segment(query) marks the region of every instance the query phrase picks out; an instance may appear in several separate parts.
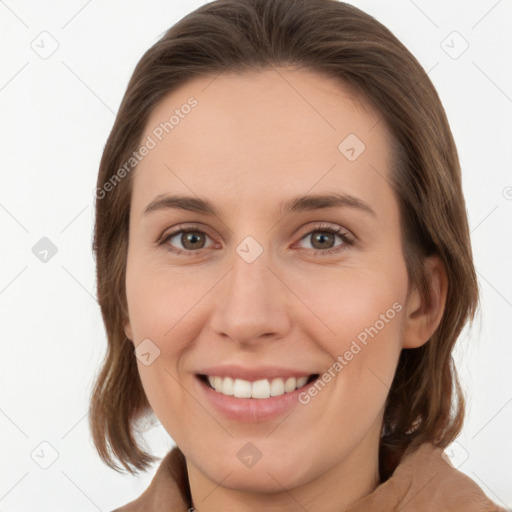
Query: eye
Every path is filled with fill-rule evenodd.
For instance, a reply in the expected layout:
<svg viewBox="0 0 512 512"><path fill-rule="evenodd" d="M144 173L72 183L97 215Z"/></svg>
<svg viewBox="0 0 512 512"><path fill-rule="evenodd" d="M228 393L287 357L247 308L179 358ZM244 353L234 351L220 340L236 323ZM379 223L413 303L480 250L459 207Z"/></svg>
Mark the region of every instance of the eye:
<svg viewBox="0 0 512 512"><path fill-rule="evenodd" d="M180 227L175 230L164 235L156 244L164 246L170 252L181 255L196 255L203 249L215 247L219 248L220 246L214 242L206 232L198 228L194 227L182 228ZM309 240L314 251L314 255L323 255L341 251L354 244L354 240L348 232L340 227L334 227L327 225L321 225L316 227L300 239L299 245ZM337 237L341 242L335 245ZM211 241L210 245L206 245L208 240ZM307 250L308 247L301 247Z"/></svg>
<svg viewBox="0 0 512 512"><path fill-rule="evenodd" d="M308 241L313 247L315 255L320 254L326 254L336 252L338 252L347 248L347 246L353 245L354 241L349 233L341 227L334 227L322 225L316 227L301 238L301 242ZM342 242L334 246L337 237Z"/></svg>
<svg viewBox="0 0 512 512"><path fill-rule="evenodd" d="M167 245L167 250L178 254L191 255L196 253L201 249L212 247L206 245L206 241L211 238L203 231L195 228L188 228L174 231L165 235L159 243L161 245ZM183 248L179 247L180 243Z"/></svg>

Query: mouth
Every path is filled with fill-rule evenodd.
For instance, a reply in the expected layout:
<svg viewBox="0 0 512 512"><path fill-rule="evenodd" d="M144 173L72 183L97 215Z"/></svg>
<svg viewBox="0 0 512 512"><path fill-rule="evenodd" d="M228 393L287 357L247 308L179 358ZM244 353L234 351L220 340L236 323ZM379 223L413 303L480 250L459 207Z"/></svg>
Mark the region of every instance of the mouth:
<svg viewBox="0 0 512 512"><path fill-rule="evenodd" d="M318 378L320 374L312 374L308 376L288 377L280 377L251 381L227 376L225 377L202 374L196 374L197 378L206 386L215 391L221 395L244 399L267 399L276 398L299 390L308 386Z"/></svg>

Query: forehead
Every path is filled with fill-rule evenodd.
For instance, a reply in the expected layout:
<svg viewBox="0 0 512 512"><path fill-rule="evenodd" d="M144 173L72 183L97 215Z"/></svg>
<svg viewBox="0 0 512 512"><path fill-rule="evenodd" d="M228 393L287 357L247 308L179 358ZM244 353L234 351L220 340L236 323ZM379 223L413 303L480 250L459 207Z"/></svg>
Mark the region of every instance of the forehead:
<svg viewBox="0 0 512 512"><path fill-rule="evenodd" d="M140 210L157 194L178 191L227 200L226 191L231 193L231 199L254 205L265 199L269 202L281 200L283 196L330 189L361 196L372 203L377 200L375 187L389 187L386 177L391 160L390 135L379 115L352 87L311 71L281 68L270 70L223 74L194 79L166 96L153 110L147 122L142 142L152 140L152 148L139 163L134 178L132 205Z"/></svg>

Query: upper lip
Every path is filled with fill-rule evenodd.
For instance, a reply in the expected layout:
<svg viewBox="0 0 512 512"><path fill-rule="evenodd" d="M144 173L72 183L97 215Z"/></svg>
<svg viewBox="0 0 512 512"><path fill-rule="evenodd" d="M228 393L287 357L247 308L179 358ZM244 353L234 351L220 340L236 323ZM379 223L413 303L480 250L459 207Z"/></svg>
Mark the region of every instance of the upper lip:
<svg viewBox="0 0 512 512"><path fill-rule="evenodd" d="M201 369L197 373L201 375L237 378L250 381L265 379L297 377L308 377L316 373L314 372L282 367L269 366L247 367L236 365L218 365Z"/></svg>

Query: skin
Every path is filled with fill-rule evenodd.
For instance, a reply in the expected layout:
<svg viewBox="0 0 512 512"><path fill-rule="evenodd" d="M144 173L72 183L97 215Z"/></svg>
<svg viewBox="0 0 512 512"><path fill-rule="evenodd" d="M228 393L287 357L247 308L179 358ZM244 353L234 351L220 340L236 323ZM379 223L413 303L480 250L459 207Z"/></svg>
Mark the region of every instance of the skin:
<svg viewBox="0 0 512 512"><path fill-rule="evenodd" d="M427 310L414 286L409 286L402 248L398 203L389 183L391 161L389 133L381 117L350 89L333 80L306 70L278 69L195 79L168 95L151 113L143 140L193 95L199 103L140 163L134 175L126 281L129 314L124 331L136 346L148 337L161 353L148 367L137 360L141 380L154 413L186 457L193 504L197 511L253 511L342 510L378 487L378 449L385 401L402 348L415 348L427 342L441 320L446 294L446 275L438 257L424 262L432 278L433 302ZM374 324L395 302L403 307L307 405L297 404L287 416L267 422L243 423L222 416L199 394L195 372L203 366L233 362L249 366L280 365L322 373L347 351L358 334ZM354 196L368 204L376 215L347 206L281 214L280 203L295 197L336 191ZM162 193L207 198L219 211L219 217L172 208L143 215L146 206ZM337 147L350 134L355 134L367 147L355 161L349 161ZM189 243L179 235L158 245L158 239L183 225L207 234L203 242ZM240 257L235 248L249 235L264 249L252 264ZM249 441L263 454L250 469L241 463L236 453ZM356 242L348 244L336 235L318 244L319 224L348 232ZM182 256L169 251L168 247L196 252Z"/></svg>

